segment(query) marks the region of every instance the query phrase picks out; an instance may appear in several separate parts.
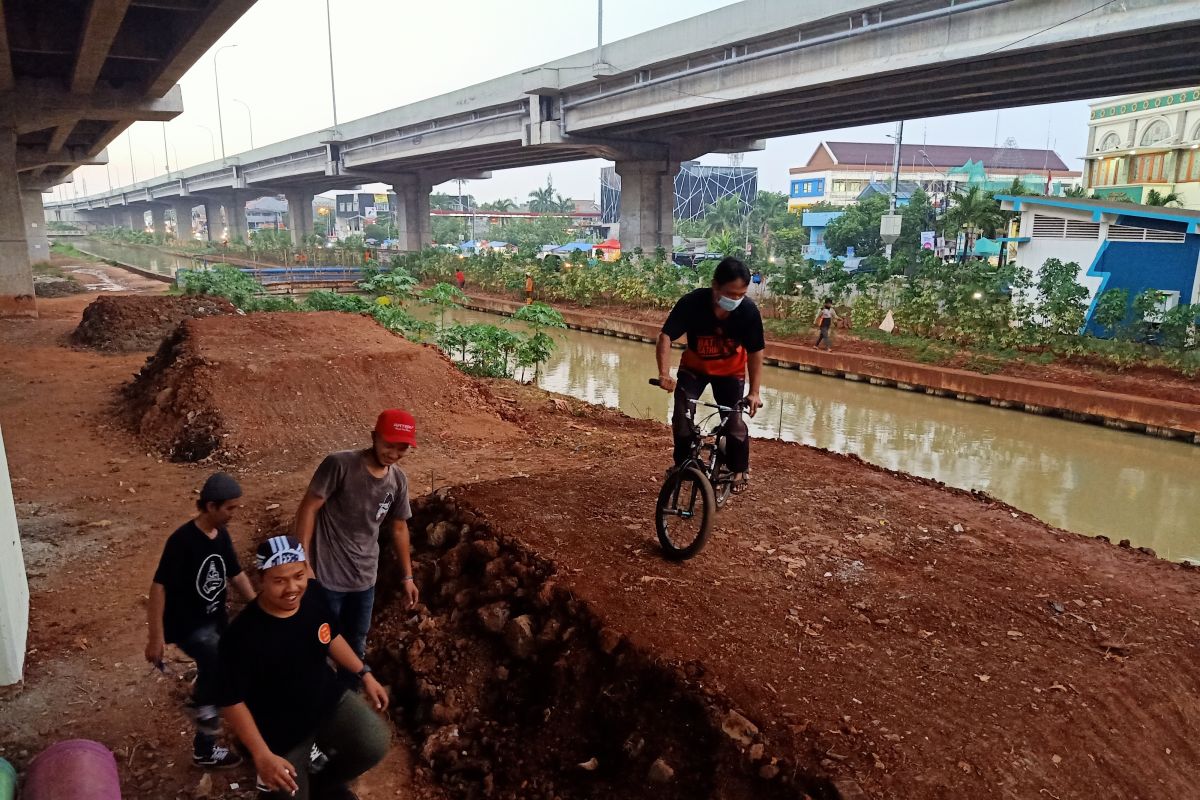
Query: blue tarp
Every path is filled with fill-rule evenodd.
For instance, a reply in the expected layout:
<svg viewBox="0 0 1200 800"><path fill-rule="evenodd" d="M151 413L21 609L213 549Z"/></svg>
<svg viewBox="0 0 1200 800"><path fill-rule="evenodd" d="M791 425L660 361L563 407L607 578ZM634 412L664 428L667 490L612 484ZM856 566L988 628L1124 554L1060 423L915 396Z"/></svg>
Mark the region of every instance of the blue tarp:
<svg viewBox="0 0 1200 800"><path fill-rule="evenodd" d="M589 252L595 248L592 243L576 241L553 249L553 253L568 253L578 251Z"/></svg>

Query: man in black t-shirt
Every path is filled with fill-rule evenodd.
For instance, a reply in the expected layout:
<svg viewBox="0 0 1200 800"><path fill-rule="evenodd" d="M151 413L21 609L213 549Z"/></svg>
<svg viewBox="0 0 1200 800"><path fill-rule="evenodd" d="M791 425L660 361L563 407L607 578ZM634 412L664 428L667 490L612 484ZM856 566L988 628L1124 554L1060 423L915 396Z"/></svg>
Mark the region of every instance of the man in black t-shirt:
<svg viewBox="0 0 1200 800"><path fill-rule="evenodd" d="M328 661L359 677L366 698L377 712L387 707L387 693L339 632L338 619L323 601L317 582L308 578L304 547L292 536L276 536L262 543L255 556L261 577L260 595L235 618L221 642L219 706L232 730L254 759L261 797L332 800L350 800L355 797L346 784L381 761L390 745L387 728L360 696L344 689ZM309 764L314 745L329 758L319 773L310 777Z"/></svg>
<svg viewBox="0 0 1200 800"><path fill-rule="evenodd" d="M751 279L748 268L739 260L728 256L716 266L711 287L699 288L683 296L672 309L658 337L656 353L660 388L675 393L672 425L675 439L674 460L677 465L686 460L690 452L692 427L687 417L688 402L697 399L711 383L715 403L732 407L742 399L747 377L750 385L746 398L748 412L752 418L761 406L760 387L765 342L761 315L753 300L746 296ZM747 485L749 465L749 432L740 415L736 415L727 427L726 451L730 470L735 473L734 491L740 491ZM670 375L671 343L686 334L686 346L676 378Z"/></svg>
<svg viewBox="0 0 1200 800"><path fill-rule="evenodd" d="M148 639L145 651L146 660L164 671L163 656L166 642L175 644L196 662L197 675L192 698L196 728L193 744L193 761L197 766L225 768L238 765L242 759L233 751L217 745L219 717L215 703L216 660L219 638L227 623L227 583L231 582L246 600L252 600L255 594L249 580L242 571L226 528L240 504L241 488L232 477L224 473L216 473L205 482L197 501L198 515L172 533L165 544L150 590L148 608Z"/></svg>

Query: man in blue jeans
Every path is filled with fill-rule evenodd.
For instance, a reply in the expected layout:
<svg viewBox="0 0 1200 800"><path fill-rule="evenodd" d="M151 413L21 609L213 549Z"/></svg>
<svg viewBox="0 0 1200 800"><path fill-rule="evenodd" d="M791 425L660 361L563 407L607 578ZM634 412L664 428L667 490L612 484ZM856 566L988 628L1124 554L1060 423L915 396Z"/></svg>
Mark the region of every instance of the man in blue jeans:
<svg viewBox="0 0 1200 800"><path fill-rule="evenodd" d="M220 723L216 702L217 661L219 640L227 625L227 583L232 583L247 602L255 599L253 587L241 568L226 527L239 507L242 491L236 480L227 474L218 472L206 481L197 500L198 515L178 529L167 539L150 589L148 607L148 637L145 654L147 660L162 670L165 643L174 643L196 662L197 673L192 700L196 729L193 744L193 761L196 766L222 768L237 766L242 760L237 753L217 744Z"/></svg>
<svg viewBox="0 0 1200 800"><path fill-rule="evenodd" d="M381 532L391 533L401 570L406 606L413 606L419 598L413 579L407 521L411 516L406 475L396 464L415 443L415 422L411 414L395 408L380 413L369 448L343 451L328 455L318 467L297 512L296 537L310 556L310 571L320 585L326 605L338 619L342 635L360 659L365 655L378 572ZM347 683L357 684L353 676L342 674Z"/></svg>

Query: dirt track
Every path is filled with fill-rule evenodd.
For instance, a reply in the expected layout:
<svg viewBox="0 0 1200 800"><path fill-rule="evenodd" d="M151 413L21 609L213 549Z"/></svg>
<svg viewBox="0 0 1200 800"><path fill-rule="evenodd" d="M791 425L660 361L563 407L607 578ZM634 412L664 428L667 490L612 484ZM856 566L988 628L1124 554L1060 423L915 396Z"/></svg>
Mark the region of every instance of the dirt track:
<svg viewBox="0 0 1200 800"><path fill-rule="evenodd" d="M193 355L210 363L189 375L224 389L206 397L238 446L230 452L247 491L247 509L232 532L241 548L286 522L315 463L327 449L355 444L384 398L400 395L432 424L406 465L416 491L451 486L449 497L540 564L591 620L616 632L640 660L682 669L691 691L744 713L761 728L765 753L812 779L852 779L874 798L1091 797L1180 798L1192 795L1200 776L1200 749L1189 734L1200 727L1198 574L1052 528L1000 504L805 447L756 442L754 487L721 515L717 533L702 556L682 567L661 561L651 540L650 514L667 449L666 429L502 382L480 390L486 406L470 405L471 424L454 435L463 379L435 355L417 376L397 367L394 390L370 388L356 353L385 358L371 322L308 314L274 324L231 317L196 321ZM175 698L183 684L153 675L142 660L144 595L163 537L189 514L193 491L210 467L176 464L163 457L170 444L145 430L140 438L117 420L116 397L149 354L108 355L69 349L65 343L89 296L40 302L40 321L0 323L0 411L31 578L32 624L27 684L0 699L0 753L21 767L42 745L71 735L98 738L118 751L127 798L161 799L191 790L200 776L183 759L189 735ZM403 745L366 783L363 798L441 794ZM476 630L431 596L427 628L454 626L452 654L476 652ZM576 770L565 732L561 754L530 760L528 780L539 786L547 769ZM444 690L481 661L455 657L426 665ZM575 771L570 782L554 781L563 798L606 796ZM426 544L419 551L428 593L442 588L432 570L447 554ZM497 796L525 797L515 769L495 775ZM405 714L399 728L427 753L429 728ZM396 618L384 607L379 630L398 637L422 620ZM719 781L709 796L741 796ZM254 327L271 347L252 346Z"/></svg>

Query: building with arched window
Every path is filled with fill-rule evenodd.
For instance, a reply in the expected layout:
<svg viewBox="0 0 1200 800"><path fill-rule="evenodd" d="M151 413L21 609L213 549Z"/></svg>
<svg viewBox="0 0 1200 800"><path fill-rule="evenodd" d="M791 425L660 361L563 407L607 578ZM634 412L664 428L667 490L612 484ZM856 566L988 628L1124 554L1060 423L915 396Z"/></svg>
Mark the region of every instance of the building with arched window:
<svg viewBox="0 0 1200 800"><path fill-rule="evenodd" d="M1089 132L1084 185L1093 196L1144 203L1151 199L1151 190L1163 198L1175 193L1183 207L1200 209L1200 87L1172 91L1133 95L1095 103L1090 106Z"/></svg>

